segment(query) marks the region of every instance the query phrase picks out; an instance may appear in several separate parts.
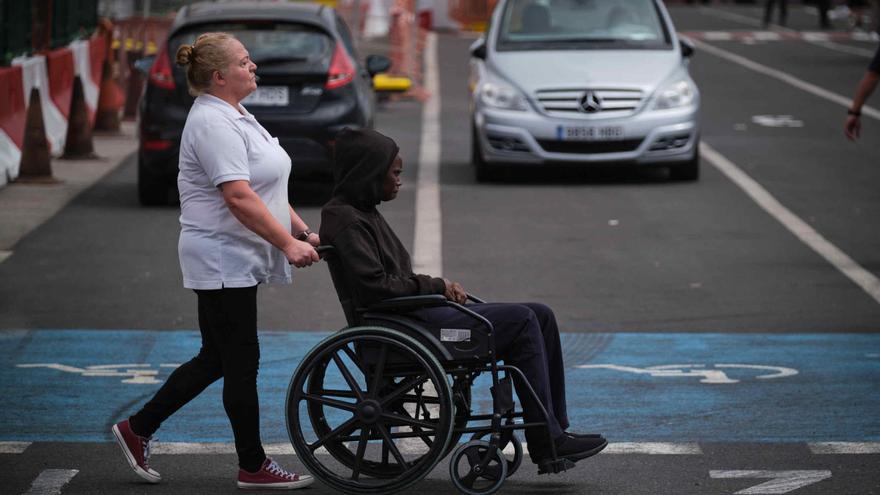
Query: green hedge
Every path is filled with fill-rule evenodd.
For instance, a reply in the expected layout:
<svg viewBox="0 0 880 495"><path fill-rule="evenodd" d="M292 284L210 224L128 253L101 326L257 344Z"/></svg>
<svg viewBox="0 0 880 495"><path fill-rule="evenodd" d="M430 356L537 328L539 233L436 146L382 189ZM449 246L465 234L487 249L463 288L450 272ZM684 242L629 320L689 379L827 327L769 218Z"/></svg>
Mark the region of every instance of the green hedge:
<svg viewBox="0 0 880 495"><path fill-rule="evenodd" d="M31 32L32 25L31 8L31 2L18 0L0 0L0 48L0 65L8 65L14 57L30 53L32 49Z"/></svg>

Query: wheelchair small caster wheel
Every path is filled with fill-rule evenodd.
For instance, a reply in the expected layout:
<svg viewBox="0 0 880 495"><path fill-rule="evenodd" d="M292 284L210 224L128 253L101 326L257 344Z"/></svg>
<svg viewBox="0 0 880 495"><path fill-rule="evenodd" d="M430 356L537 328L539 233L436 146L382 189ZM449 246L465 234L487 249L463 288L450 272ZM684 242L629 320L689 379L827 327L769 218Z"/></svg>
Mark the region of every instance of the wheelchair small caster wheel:
<svg viewBox="0 0 880 495"><path fill-rule="evenodd" d="M450 462L450 475L453 483L460 492L469 495L489 495L495 493L503 484L507 475L507 466L508 462L502 451L488 442L476 440L461 445L454 450Z"/></svg>
<svg viewBox="0 0 880 495"><path fill-rule="evenodd" d="M520 468L524 455L521 440L511 431L509 444L513 445L514 452L512 458L505 456L507 463L507 472L506 477L510 477ZM471 437L471 441L480 440L489 436L491 432L478 432ZM503 436L502 439L502 444L500 447L503 451L507 445L503 444Z"/></svg>

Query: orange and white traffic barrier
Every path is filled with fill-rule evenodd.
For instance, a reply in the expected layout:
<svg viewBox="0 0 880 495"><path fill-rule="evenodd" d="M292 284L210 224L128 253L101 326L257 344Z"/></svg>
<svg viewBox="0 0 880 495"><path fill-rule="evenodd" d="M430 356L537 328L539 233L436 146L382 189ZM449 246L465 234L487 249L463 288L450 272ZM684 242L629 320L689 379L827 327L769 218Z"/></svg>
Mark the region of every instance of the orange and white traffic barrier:
<svg viewBox="0 0 880 495"><path fill-rule="evenodd" d="M22 70L20 66L0 67L0 187L19 176L19 167L24 140L27 107L23 85Z"/></svg>

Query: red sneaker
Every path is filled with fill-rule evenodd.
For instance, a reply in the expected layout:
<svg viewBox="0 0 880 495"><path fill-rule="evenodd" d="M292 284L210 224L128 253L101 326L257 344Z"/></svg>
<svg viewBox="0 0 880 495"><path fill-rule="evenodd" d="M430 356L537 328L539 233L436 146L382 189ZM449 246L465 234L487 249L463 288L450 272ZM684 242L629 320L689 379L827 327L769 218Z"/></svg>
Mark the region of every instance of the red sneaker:
<svg viewBox="0 0 880 495"><path fill-rule="evenodd" d="M270 458L267 457L259 471L254 474L243 469L239 470L237 486L244 489L291 489L302 488L311 485L315 479L310 475L300 475L286 471Z"/></svg>
<svg viewBox="0 0 880 495"><path fill-rule="evenodd" d="M125 456L135 473L145 480L151 483L158 483L162 480L159 473L149 467L151 438L147 438L136 435L131 429L127 419L116 424L112 427L112 431Z"/></svg>

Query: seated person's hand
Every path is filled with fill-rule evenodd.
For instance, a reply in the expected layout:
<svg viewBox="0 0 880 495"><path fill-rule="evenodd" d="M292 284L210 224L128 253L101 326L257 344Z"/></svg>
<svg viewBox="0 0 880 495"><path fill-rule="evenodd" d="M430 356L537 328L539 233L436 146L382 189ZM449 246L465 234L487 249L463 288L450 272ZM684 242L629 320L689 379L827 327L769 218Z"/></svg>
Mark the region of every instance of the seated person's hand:
<svg viewBox="0 0 880 495"><path fill-rule="evenodd" d="M467 300L467 293L460 284L456 282L452 282L449 280L444 278L445 287L445 291L444 295L448 300L453 301L460 304L465 304Z"/></svg>

